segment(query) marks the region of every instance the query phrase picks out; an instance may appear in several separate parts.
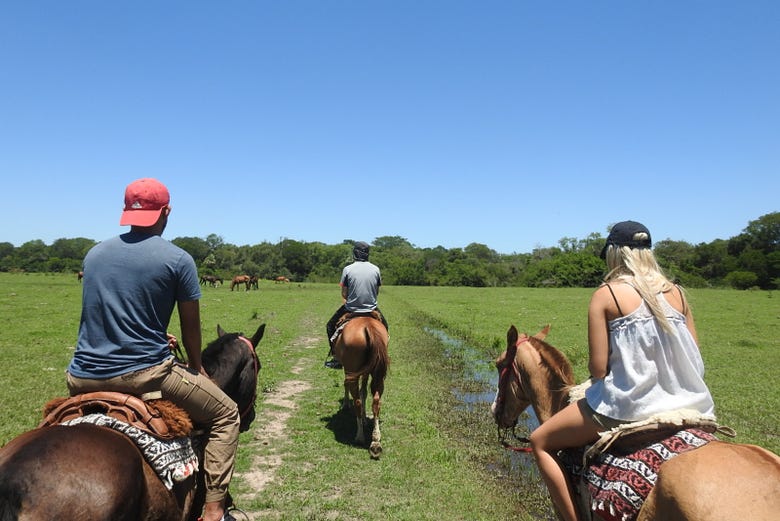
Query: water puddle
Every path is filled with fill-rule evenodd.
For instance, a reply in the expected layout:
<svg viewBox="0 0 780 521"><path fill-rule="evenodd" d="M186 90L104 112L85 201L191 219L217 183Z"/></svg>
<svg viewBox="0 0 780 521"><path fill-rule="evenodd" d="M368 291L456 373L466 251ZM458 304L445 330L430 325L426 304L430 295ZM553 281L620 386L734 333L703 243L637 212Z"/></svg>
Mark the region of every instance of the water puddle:
<svg viewBox="0 0 780 521"><path fill-rule="evenodd" d="M496 392L498 376L492 359L486 361L484 353L458 339L453 338L443 331L438 329L426 327L424 330L439 340L445 347L445 356L456 356L463 359L465 368L463 378L471 385L467 385L468 389L454 387L452 392L462 407L472 411L487 411L486 421L493 422L489 412L492 403ZM508 451L509 457L509 466L512 471L524 473L537 470L528 453L514 452ZM540 424L531 408L521 414L516 429L518 435L527 435Z"/></svg>

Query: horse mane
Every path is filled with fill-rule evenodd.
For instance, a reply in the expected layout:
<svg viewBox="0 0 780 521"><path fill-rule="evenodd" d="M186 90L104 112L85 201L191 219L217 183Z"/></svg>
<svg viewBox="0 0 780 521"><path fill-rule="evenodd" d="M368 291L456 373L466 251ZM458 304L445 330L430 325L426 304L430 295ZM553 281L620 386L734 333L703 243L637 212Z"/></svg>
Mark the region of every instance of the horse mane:
<svg viewBox="0 0 780 521"><path fill-rule="evenodd" d="M559 377L565 383L567 387L573 385L574 381L573 369L570 362L562 352L545 341L535 337L528 337L529 342L539 354L542 360L544 368L549 372Z"/></svg>
<svg viewBox="0 0 780 521"><path fill-rule="evenodd" d="M211 376L211 372L218 372L223 367L227 366L229 363L228 357L219 356L224 351L226 346L239 339L240 333L227 333L208 344L206 348L202 352L201 356L204 367Z"/></svg>

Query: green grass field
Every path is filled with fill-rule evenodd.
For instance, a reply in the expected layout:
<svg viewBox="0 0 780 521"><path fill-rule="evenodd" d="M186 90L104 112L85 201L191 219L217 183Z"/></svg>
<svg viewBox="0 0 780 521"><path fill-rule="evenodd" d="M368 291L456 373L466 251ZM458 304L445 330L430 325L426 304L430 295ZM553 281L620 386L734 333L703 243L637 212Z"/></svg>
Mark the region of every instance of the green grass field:
<svg viewBox="0 0 780 521"><path fill-rule="evenodd" d="M297 520L539 519L549 515L549 508L533 482L524 479L524 467L499 447L487 406L468 407L458 401L458 390L469 389L464 363L489 368L490 362L504 347L506 329L512 324L531 334L552 323L548 341L562 350L573 362L578 380L587 377L586 308L592 290L578 289L383 287L379 302L390 323L391 368L382 407L383 455L379 461L370 461L366 450L350 444L355 422L337 409L343 393L341 372L322 368L327 349L323 326L340 302L337 284L277 284L262 281L259 291L230 291L228 287L204 288L202 318L204 341L216 338L216 326L251 334L262 321L269 324L258 351L262 366L259 380L258 417L251 431L242 435L233 493L250 518ZM692 290L690 295L706 367L706 379L715 398L719 421L737 430L737 442L758 444L780 452L780 388L776 372L780 359L780 302L774 293L709 290ZM37 424L45 401L65 394L64 371L72 355L79 321L81 289L74 275L0 274L0 317L4 325L0 341L0 445ZM477 350L477 359L457 356L427 330L439 330ZM179 333L175 317L170 331Z"/></svg>

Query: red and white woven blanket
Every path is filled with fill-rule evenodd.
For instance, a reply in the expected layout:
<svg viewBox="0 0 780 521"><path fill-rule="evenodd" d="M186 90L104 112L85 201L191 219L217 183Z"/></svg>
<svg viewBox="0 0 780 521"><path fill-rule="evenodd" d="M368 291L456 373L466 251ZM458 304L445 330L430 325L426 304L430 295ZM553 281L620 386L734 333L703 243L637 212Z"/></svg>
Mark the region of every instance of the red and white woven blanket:
<svg viewBox="0 0 780 521"><path fill-rule="evenodd" d="M700 429L690 428L679 432L671 436L628 455L616 455L608 452L600 454L584 472L581 467L581 459L576 463L577 457L570 452L563 458L567 467L574 477L579 479L578 485L586 484L591 496L591 510L606 521L630 521L635 519L645 499L655 484L660 465L673 457L702 446L711 441L716 440L715 436Z"/></svg>

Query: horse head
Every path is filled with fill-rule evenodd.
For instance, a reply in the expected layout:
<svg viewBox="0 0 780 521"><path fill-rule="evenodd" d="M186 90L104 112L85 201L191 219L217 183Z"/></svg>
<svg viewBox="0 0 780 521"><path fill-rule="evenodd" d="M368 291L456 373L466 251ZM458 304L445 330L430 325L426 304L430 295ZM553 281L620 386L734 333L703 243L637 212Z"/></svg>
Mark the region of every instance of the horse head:
<svg viewBox="0 0 780 521"><path fill-rule="evenodd" d="M202 364L208 374L227 395L236 402L240 415L240 431L244 433L248 429L255 417L255 407L257 383L257 378L261 365L256 353L256 348L264 333L266 324L261 324L253 336L248 338L239 333L227 333L218 324L217 328L218 338L207 346L202 355Z"/></svg>
<svg viewBox="0 0 780 521"><path fill-rule="evenodd" d="M544 341L551 327L547 325L538 333L532 336L519 334L515 326L511 326L507 333L507 349L495 362L499 376L496 397L491 407L492 412L499 429L513 429L519 416L529 405L533 407L539 420L543 421L567 403L568 389L573 384L573 376L571 366L565 356L558 350Z"/></svg>
<svg viewBox="0 0 780 521"><path fill-rule="evenodd" d="M526 335L520 336L516 327L512 324L507 333L507 349L496 359L495 364L498 374L498 380L496 396L491 406L491 411L499 429L513 429L520 414L530 405L531 401L523 384L517 361L517 352L519 344L528 340Z"/></svg>

